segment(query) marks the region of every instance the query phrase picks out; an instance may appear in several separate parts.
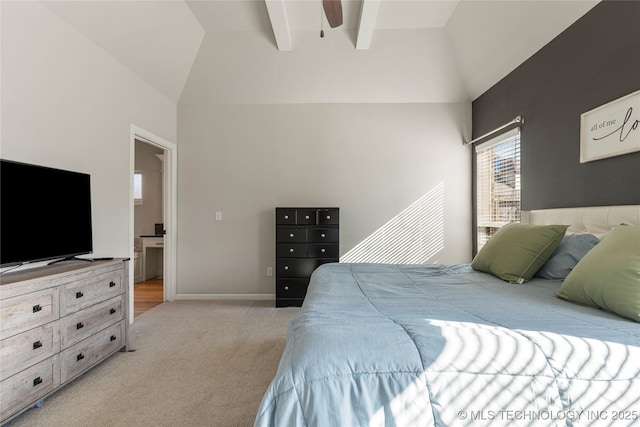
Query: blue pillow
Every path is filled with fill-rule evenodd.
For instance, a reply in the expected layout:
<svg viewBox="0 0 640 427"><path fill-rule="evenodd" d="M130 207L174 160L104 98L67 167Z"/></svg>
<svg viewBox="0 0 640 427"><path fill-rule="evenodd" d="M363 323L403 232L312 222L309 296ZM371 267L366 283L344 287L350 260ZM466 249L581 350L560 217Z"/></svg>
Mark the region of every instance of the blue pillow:
<svg viewBox="0 0 640 427"><path fill-rule="evenodd" d="M599 239L591 234L566 234L547 262L535 273L535 277L547 279L565 279L575 266L589 250L599 243Z"/></svg>

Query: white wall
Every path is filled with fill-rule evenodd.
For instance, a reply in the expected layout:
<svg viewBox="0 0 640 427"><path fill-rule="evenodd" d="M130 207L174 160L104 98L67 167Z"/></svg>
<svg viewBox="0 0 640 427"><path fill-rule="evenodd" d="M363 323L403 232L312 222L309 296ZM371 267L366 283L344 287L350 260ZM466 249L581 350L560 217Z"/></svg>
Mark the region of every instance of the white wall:
<svg viewBox="0 0 640 427"><path fill-rule="evenodd" d="M428 90L421 91L423 98L437 97L435 101L396 103L314 103L313 98L294 104L214 105L206 101L199 105L180 105L176 124L176 105L38 2L2 2L2 105L1 154L4 158L87 172L92 176L94 223L94 244L96 256L127 256L131 251L129 215L130 123L178 144L178 295L205 294L274 294L273 278L265 276L266 267L274 265L274 207L289 205L332 205L341 207L341 252L342 256L425 194L442 188L443 245L426 262L466 262L470 256L470 154L460 143L469 134L470 104L457 102L459 93L451 88L453 103ZM231 79L224 82L241 92L246 89L242 82ZM215 211L223 211L223 222L215 222Z"/></svg>
<svg viewBox="0 0 640 427"><path fill-rule="evenodd" d="M2 2L1 3L2 60L1 69L2 103L1 154L2 158L91 173L94 233L94 255L99 256L129 256L132 246L129 238L130 156L130 124L135 125L172 141L176 139L176 105L55 15L50 9L37 2Z"/></svg>
<svg viewBox="0 0 640 427"><path fill-rule="evenodd" d="M438 225L444 238L441 247L423 262L469 262L471 252L470 161L469 147L462 147L463 134L470 122L470 107L465 104L318 104L202 106L180 105L178 114L179 150L178 219L179 223L177 295L208 294L274 294L274 277L266 277L266 267L275 265L274 207L279 206L336 206L341 208L341 256L347 252L425 194L441 188L443 196L438 198L445 223ZM215 221L215 211L223 211L223 221Z"/></svg>

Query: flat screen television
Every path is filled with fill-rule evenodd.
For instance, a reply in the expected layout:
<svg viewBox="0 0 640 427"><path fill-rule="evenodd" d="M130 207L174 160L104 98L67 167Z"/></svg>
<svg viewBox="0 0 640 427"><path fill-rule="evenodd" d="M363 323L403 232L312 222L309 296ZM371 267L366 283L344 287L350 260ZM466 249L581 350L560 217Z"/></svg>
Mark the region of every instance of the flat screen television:
<svg viewBox="0 0 640 427"><path fill-rule="evenodd" d="M90 175L81 173L0 159L0 267L50 260L69 258L79 255L92 253L92 223Z"/></svg>

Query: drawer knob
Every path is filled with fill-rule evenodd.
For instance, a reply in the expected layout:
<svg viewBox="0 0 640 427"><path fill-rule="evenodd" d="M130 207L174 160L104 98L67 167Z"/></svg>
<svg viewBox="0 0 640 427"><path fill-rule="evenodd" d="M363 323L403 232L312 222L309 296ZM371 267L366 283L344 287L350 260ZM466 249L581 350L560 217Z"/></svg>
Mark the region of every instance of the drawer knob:
<svg viewBox="0 0 640 427"><path fill-rule="evenodd" d="M78 299L84 296L85 295L81 292L76 292L75 297L76 295L76 299Z"/></svg>
<svg viewBox="0 0 640 427"><path fill-rule="evenodd" d="M41 377L38 377L33 380L33 385L34 387L42 383L43 383L43 381Z"/></svg>
<svg viewBox="0 0 640 427"><path fill-rule="evenodd" d="M305 215L305 219L308 219L306 220L310 219L310 216L309 215Z"/></svg>
<svg viewBox="0 0 640 427"><path fill-rule="evenodd" d="M41 341L37 341L33 343L33 350L35 350L42 347L43 345Z"/></svg>
<svg viewBox="0 0 640 427"><path fill-rule="evenodd" d="M114 341L118 338L114 335L111 335L110 337L110 341Z"/></svg>
<svg viewBox="0 0 640 427"><path fill-rule="evenodd" d="M323 238L327 237L326 236L326 234L325 233L321 233L320 237Z"/></svg>
<svg viewBox="0 0 640 427"><path fill-rule="evenodd" d="M286 271L290 269L289 268L288 266L284 266L284 270Z"/></svg>
<svg viewBox="0 0 640 427"><path fill-rule="evenodd" d="M323 253L327 252L326 251L326 249L325 248L321 248L320 252Z"/></svg>
<svg viewBox="0 0 640 427"><path fill-rule="evenodd" d="M114 314L116 313L116 309L112 308L110 310L110 314Z"/></svg>
<svg viewBox="0 0 640 427"><path fill-rule="evenodd" d="M116 283L114 281L110 281L109 286L110 288L116 286Z"/></svg>
<svg viewBox="0 0 640 427"><path fill-rule="evenodd" d="M295 252L294 251L294 248L290 248L289 251L291 253Z"/></svg>
<svg viewBox="0 0 640 427"><path fill-rule="evenodd" d="M326 217L327 220L330 220L331 218L330 214L329 216L328 214Z"/></svg>
<svg viewBox="0 0 640 427"><path fill-rule="evenodd" d="M78 322L76 325L76 329L78 330L84 328L84 324L82 322Z"/></svg>
<svg viewBox="0 0 640 427"><path fill-rule="evenodd" d="M288 215L284 215L284 219L289 219L289 216Z"/></svg>
<svg viewBox="0 0 640 427"><path fill-rule="evenodd" d="M288 286L284 286L284 290L287 291L289 290L289 287Z"/></svg>
<svg viewBox="0 0 640 427"><path fill-rule="evenodd" d="M290 233L289 236L289 237L293 238L294 237L294 233Z"/></svg>
<svg viewBox="0 0 640 427"><path fill-rule="evenodd" d="M83 353L79 353L76 358L77 361L79 361L85 358L84 354Z"/></svg>
<svg viewBox="0 0 640 427"><path fill-rule="evenodd" d="M36 313L42 310L42 306L39 304L36 305L32 307L33 313Z"/></svg>

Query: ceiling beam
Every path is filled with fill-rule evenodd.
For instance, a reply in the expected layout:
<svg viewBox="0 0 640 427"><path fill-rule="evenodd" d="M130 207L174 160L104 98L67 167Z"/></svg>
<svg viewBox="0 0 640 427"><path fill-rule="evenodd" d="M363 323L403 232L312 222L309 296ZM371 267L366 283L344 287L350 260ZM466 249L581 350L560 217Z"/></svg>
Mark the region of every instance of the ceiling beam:
<svg viewBox="0 0 640 427"><path fill-rule="evenodd" d="M366 50L370 48L371 41L373 34L376 22L380 4L380 0L362 0L357 33L356 49L361 50Z"/></svg>
<svg viewBox="0 0 640 427"><path fill-rule="evenodd" d="M266 5L278 49L281 51L292 51L292 41L291 30L286 5L286 0L265 0Z"/></svg>

